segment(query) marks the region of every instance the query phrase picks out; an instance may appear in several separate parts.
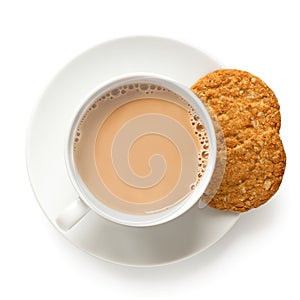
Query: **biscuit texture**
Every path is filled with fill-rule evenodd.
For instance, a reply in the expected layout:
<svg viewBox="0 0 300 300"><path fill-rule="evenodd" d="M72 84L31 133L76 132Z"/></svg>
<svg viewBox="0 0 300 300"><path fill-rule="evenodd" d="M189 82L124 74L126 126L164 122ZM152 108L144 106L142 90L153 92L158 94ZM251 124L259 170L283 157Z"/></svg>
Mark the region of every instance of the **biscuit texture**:
<svg viewBox="0 0 300 300"><path fill-rule="evenodd" d="M213 71L197 81L191 88L201 99L205 103L212 109L222 128L226 144L226 164L225 173L220 186L209 205L215 208L239 212L244 212L257 207L267 202L279 188L284 173L286 162L286 157L279 133L281 124L280 109L277 98L271 89L259 78L245 71L226 69Z"/></svg>

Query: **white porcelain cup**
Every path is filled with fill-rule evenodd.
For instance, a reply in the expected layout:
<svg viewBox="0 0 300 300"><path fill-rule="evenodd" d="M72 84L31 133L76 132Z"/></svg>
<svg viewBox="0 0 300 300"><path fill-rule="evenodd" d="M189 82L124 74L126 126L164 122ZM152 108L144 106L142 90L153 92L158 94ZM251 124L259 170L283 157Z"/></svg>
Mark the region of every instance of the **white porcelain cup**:
<svg viewBox="0 0 300 300"><path fill-rule="evenodd" d="M56 221L57 225L63 230L68 230L76 224L91 210L95 212L99 215L113 222L130 226L143 227L156 225L164 223L174 219L181 215L197 203L209 184L215 168L217 151L216 138L216 134L212 120L208 112L203 104L195 94L187 87L167 77L155 74L136 73L134 74L127 74L113 79L104 83L84 101L80 108L76 112L67 131L67 136L65 148L65 159L67 171L74 188L78 194L78 198L61 212ZM157 213L144 215L128 214L110 208L94 197L92 193L86 187L76 169L73 156L73 143L79 121L91 104L109 91L124 85L139 83L140 82L159 85L177 94L189 103L194 109L196 113L200 118L206 130L209 142L209 154L206 168L200 182L191 193L186 198L170 208Z"/></svg>

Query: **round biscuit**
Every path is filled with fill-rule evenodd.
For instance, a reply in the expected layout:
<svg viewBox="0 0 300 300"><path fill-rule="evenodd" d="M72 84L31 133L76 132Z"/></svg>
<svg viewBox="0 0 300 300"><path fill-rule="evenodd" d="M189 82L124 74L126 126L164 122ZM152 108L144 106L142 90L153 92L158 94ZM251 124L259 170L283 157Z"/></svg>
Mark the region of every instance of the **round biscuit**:
<svg viewBox="0 0 300 300"><path fill-rule="evenodd" d="M279 188L285 170L286 158L282 142L279 135L281 120L278 101L274 93L262 80L248 72L237 70L225 69L212 72L197 81L191 88L214 112L222 128L226 144L226 153L227 157L225 173L220 186L209 205L218 209L242 212L255 208L267 202Z"/></svg>

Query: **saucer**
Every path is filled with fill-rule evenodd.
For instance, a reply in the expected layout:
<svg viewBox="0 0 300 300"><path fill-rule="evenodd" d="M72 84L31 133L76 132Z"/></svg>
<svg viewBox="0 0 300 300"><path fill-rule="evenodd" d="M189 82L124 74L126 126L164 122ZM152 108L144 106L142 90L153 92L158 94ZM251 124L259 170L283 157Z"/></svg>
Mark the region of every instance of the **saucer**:
<svg viewBox="0 0 300 300"><path fill-rule="evenodd" d="M85 52L73 60L59 72L44 92L33 114L29 128L26 145L28 174L36 197L43 211L54 226L72 243L86 252L99 258L112 262L127 265L140 266L161 265L184 259L204 250L216 242L229 231L239 218L239 214L217 210L209 207L199 208L197 204L184 214L174 220L161 225L143 228L125 226L113 223L91 211L77 224L70 231L62 231L56 226L55 219L64 209L78 197L71 183L65 166L64 151L66 132L71 118L82 102L102 82L108 80L113 77L132 72L144 72L160 74L178 81L187 86L191 86L195 81L209 72L222 67L219 63L199 50L180 42L158 37L137 36L118 39L101 44Z"/></svg>

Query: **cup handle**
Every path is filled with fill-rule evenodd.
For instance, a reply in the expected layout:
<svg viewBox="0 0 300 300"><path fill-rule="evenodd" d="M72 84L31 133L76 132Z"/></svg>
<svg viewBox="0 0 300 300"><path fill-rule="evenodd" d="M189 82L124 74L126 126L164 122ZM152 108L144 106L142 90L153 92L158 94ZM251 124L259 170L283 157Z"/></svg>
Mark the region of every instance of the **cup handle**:
<svg viewBox="0 0 300 300"><path fill-rule="evenodd" d="M64 209L64 210L56 219L56 223L62 230L66 231L70 229L80 221L90 210L90 208L79 198L77 198L77 199Z"/></svg>

